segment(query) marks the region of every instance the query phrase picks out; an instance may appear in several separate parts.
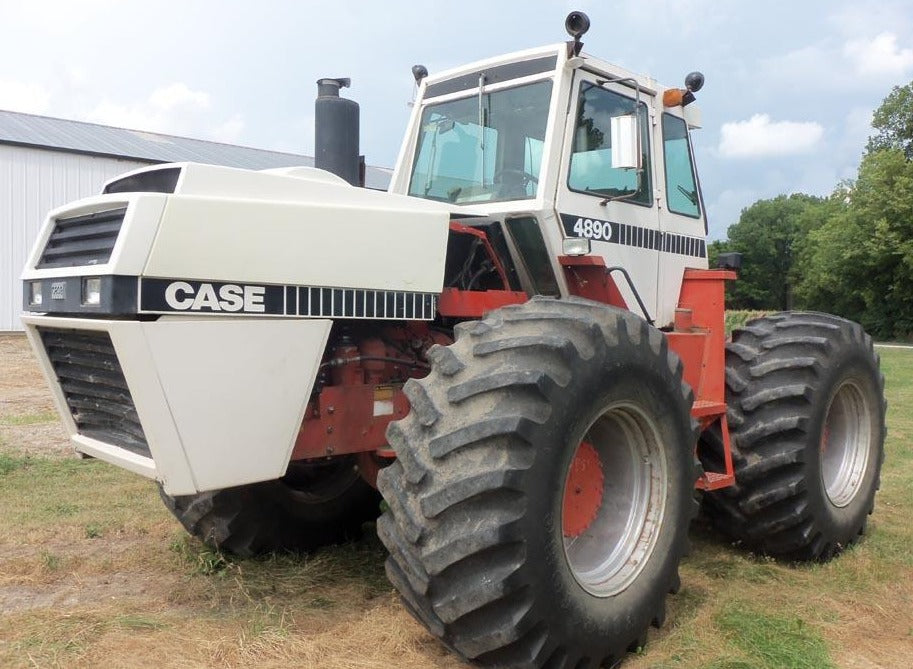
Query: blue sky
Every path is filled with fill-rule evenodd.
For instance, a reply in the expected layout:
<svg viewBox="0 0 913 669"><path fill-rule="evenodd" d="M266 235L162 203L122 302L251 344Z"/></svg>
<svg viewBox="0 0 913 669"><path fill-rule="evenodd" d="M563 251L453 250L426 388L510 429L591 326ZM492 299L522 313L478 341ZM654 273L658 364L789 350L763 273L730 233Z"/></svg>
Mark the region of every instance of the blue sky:
<svg viewBox="0 0 913 669"><path fill-rule="evenodd" d="M692 70L702 70L708 82L698 96L705 127L694 136L713 237L719 237L755 199L793 192L827 195L841 179L853 178L870 129L871 114L894 85L909 83L913 77L913 0L800 1L668 0L403 2L398 0L376 2L163 0L154 3L117 0L0 0L0 108L309 154L313 148L313 101L319 76L350 76L354 84L347 94L362 104L362 151L372 165L392 166L407 121L412 90L411 65L422 62L432 72L497 54L564 40L563 18L570 9L583 9L592 18L585 51L675 86Z"/></svg>

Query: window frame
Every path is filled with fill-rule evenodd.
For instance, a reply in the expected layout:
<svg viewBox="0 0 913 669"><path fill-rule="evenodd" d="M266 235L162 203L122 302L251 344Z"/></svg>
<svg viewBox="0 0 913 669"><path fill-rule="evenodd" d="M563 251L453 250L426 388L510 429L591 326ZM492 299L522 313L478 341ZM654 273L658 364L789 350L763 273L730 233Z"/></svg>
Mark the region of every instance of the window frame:
<svg viewBox="0 0 913 669"><path fill-rule="evenodd" d="M502 225L510 238L526 277L535 294L556 297L560 297L561 289L554 270L545 240L545 233L539 217L531 214L506 215ZM520 233L524 231L517 226L521 221L531 221L530 230L534 230L537 239L523 238ZM547 268L548 276L542 276L543 268ZM542 255L537 258L532 256L541 251ZM533 261L539 261L536 266Z"/></svg>
<svg viewBox="0 0 913 669"><path fill-rule="evenodd" d="M412 157L409 163L408 176L406 183L406 196L447 203L456 206L472 206L492 204L500 204L506 202L525 202L534 201L542 197L538 178L536 180L536 193L519 198L496 198L480 200L457 201L453 202L411 192L416 172L416 168L422 147L422 120L426 112L444 104L475 99L480 95L478 87L425 99L419 111L417 131L412 149ZM545 107L545 131L542 140L535 139L544 143L537 178L541 176L544 167L548 138L550 118L555 99L556 83L554 76L537 76L528 80L523 78L502 81L495 85L483 88L482 95L492 95L505 91L542 84L549 84L548 103ZM495 162L503 148L498 140ZM482 129L498 130L495 126L484 125Z"/></svg>
<svg viewBox="0 0 913 669"><path fill-rule="evenodd" d="M639 103L644 110L645 126L642 130L642 139L646 139L646 148L642 147L642 153L649 164L642 166L647 182L644 191L648 197L646 202L627 197L610 199L610 202L630 204L650 209L654 207L655 199L655 190L653 182L653 164L651 148L650 110L651 106L642 98ZM584 79L580 81L570 143L570 150L568 151L566 184L568 191L602 199L608 196L594 191L581 190L571 186L573 151L573 143L578 127L577 119L580 114L580 109L584 102L584 86L618 96L638 105L636 98L627 96L620 92L605 87L594 81Z"/></svg>
<svg viewBox="0 0 913 669"><path fill-rule="evenodd" d="M664 111L660 123L660 134L662 139L663 155L665 202L667 210L671 213L696 220L702 219L703 213L703 199L695 163L689 128L686 119ZM685 131L685 141L692 180L697 200L695 204L697 210L694 214L680 211L672 208L670 200L669 177L669 163L667 159L667 152L665 126L666 117L682 123Z"/></svg>

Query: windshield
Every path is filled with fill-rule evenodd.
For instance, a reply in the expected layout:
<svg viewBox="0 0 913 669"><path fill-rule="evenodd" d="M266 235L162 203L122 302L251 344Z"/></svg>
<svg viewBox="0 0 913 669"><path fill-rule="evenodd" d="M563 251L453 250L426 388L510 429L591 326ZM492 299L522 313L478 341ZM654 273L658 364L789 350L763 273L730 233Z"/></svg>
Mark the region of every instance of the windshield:
<svg viewBox="0 0 913 669"><path fill-rule="evenodd" d="M483 94L427 106L422 112L421 129L408 194L419 197L456 203L499 201L532 198L536 195L544 142L552 84L549 80Z"/></svg>

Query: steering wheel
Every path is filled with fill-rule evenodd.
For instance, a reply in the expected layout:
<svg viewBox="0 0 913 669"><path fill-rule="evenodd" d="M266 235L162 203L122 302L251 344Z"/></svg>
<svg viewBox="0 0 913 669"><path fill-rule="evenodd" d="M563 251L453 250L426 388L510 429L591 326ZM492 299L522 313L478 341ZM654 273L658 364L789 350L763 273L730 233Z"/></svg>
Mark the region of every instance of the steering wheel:
<svg viewBox="0 0 913 669"><path fill-rule="evenodd" d="M494 174L492 178L494 183L498 184L503 182L502 178L506 175L510 175L519 176L521 179L521 184L524 188L528 183L538 184L538 178L522 169L516 168L503 168Z"/></svg>

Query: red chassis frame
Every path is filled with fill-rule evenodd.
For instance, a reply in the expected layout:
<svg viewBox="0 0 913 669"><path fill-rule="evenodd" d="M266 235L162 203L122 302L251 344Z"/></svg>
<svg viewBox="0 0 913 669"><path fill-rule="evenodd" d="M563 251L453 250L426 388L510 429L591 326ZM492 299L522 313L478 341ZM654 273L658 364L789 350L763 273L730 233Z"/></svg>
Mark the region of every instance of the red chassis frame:
<svg viewBox="0 0 913 669"><path fill-rule="evenodd" d="M725 368L724 291L725 281L737 278L733 271L685 269L673 328L665 333L669 344L684 363L684 378L694 391L693 415L703 432L718 422L724 450L724 472L704 472L695 484L698 489L714 490L733 485L734 477L725 402ZM309 404L292 453L292 460L320 459L344 455L356 455L362 476L374 485L380 467L396 455L386 442L385 432L389 423L405 416L409 410L409 403L399 384L364 383L357 381L325 386ZM572 294L623 308L627 307L602 258L590 256L560 256L559 261ZM508 290L464 291L448 288L443 291L438 304L441 316L456 318L480 318L487 312L505 305L526 302L526 293ZM481 236L492 258L497 258L484 233L452 222L451 229L459 233ZM503 266L496 264L504 286L508 285ZM353 348L351 362L359 364L358 350ZM416 329L426 328L426 324L416 324Z"/></svg>

